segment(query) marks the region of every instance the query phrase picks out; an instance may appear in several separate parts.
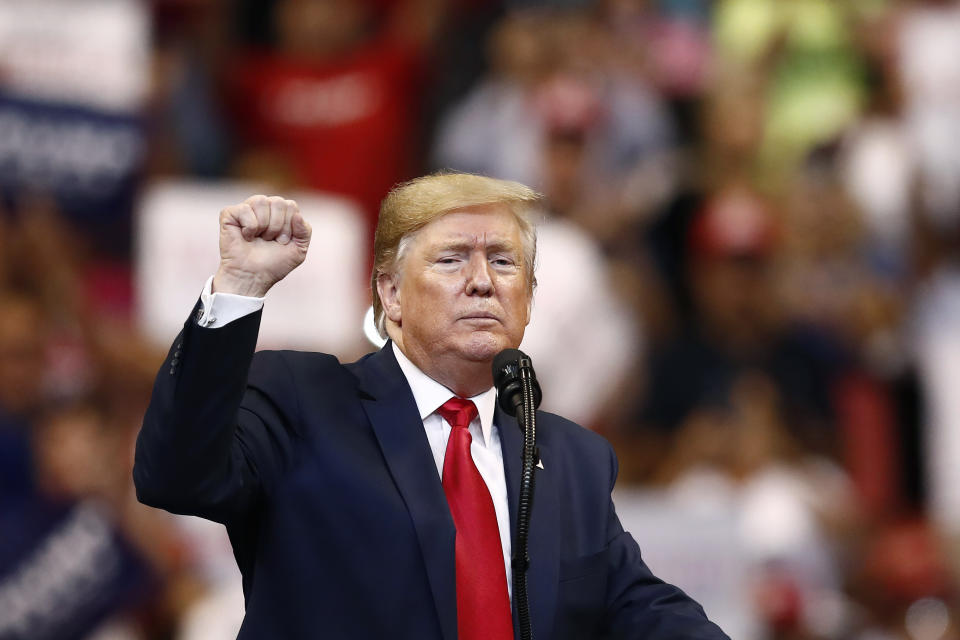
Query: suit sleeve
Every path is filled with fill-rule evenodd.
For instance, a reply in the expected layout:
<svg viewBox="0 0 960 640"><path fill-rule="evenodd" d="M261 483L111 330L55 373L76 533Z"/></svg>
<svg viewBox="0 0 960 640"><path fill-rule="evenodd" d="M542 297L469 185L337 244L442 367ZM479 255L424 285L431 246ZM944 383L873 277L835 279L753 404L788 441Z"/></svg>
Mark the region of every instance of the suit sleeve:
<svg viewBox="0 0 960 640"><path fill-rule="evenodd" d="M708 619L701 606L676 586L664 582L653 574L642 559L638 544L631 535L623 530L611 499L609 511L607 557L608 569L607 598L607 629L609 637L625 640L731 640L722 630ZM610 486L612 492L618 468L616 458L611 447L612 475Z"/></svg>
<svg viewBox="0 0 960 640"><path fill-rule="evenodd" d="M217 329L199 327L191 315L167 356L157 376L136 446L133 476L139 500L148 505L226 523L249 512L289 462L297 439L298 407L289 370L280 353L262 353L253 359L261 315L258 311Z"/></svg>

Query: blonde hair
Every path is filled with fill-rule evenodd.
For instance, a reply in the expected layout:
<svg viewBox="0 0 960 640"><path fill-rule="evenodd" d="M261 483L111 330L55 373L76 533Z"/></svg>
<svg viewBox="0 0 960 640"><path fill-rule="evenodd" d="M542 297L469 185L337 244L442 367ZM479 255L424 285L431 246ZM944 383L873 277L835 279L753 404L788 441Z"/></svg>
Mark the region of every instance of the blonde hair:
<svg viewBox="0 0 960 640"><path fill-rule="evenodd" d="M536 233L531 213L541 199L541 195L521 183L471 174L452 172L440 172L415 179L395 186L382 202L374 239L374 263L371 276L371 287L375 323L382 337L386 337L386 324L384 310L378 294L377 283L380 276L399 273L404 254L419 230L434 220L455 210L481 205L505 204L515 217L520 227L523 244L524 269L531 293L536 283L534 272L536 248Z"/></svg>

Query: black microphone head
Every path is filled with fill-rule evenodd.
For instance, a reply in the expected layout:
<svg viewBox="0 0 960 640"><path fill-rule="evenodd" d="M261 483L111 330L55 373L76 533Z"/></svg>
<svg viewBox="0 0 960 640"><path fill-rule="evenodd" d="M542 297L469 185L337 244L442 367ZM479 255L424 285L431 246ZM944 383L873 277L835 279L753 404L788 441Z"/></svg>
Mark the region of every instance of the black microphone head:
<svg viewBox="0 0 960 640"><path fill-rule="evenodd" d="M505 349L495 356L492 365L493 382L498 392L498 403L503 411L512 416L516 416L518 406L523 402L522 397L521 368L528 370L531 380L535 407L539 406L542 396L529 356L517 349Z"/></svg>
<svg viewBox="0 0 960 640"><path fill-rule="evenodd" d="M494 357L492 364L493 381L498 390L505 384L514 378L519 378L519 368L521 358L528 358L528 356L518 349L513 349L509 348L503 350Z"/></svg>

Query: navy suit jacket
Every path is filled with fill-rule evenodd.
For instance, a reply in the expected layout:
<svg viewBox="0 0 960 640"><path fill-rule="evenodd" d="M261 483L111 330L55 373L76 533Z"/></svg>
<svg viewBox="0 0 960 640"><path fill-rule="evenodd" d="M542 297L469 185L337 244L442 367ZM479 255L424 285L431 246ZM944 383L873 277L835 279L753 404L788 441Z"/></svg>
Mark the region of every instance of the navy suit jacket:
<svg viewBox="0 0 960 640"><path fill-rule="evenodd" d="M453 640L457 637L455 583L454 526L414 398L389 346L346 366L330 355L301 352L261 352L254 355L260 316L258 312L216 329L205 329L189 319L159 372L137 444L134 478L140 501L178 513L198 515L226 525L243 578L247 612L239 638L387 638ZM614 453L606 440L558 416L538 411L538 444L544 469L538 469L529 543L528 590L535 638L642 638L646 640L715 639L727 638L682 591L655 578L642 561L636 542L620 526L610 496L617 470ZM495 418L501 437L511 514L516 514L522 441L514 419L498 412Z"/></svg>

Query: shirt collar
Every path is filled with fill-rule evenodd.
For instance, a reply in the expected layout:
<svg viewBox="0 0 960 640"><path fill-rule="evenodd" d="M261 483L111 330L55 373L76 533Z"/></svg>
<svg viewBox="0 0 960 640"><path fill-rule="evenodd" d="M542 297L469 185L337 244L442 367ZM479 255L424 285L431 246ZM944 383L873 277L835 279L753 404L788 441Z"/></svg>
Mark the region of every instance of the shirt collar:
<svg viewBox="0 0 960 640"><path fill-rule="evenodd" d="M417 405L421 420L425 420L429 416L448 400L455 395L451 390L428 376L403 354L395 342L391 342L393 352L402 371L410 387ZM488 390L470 398L477 407L485 446L490 444L496 398L496 389L492 386Z"/></svg>

